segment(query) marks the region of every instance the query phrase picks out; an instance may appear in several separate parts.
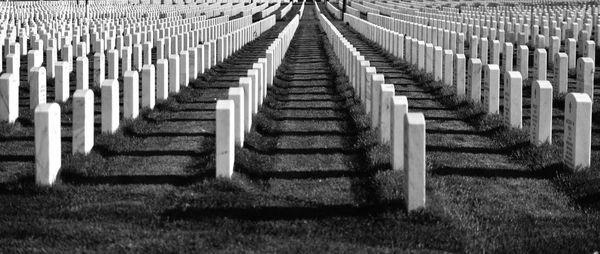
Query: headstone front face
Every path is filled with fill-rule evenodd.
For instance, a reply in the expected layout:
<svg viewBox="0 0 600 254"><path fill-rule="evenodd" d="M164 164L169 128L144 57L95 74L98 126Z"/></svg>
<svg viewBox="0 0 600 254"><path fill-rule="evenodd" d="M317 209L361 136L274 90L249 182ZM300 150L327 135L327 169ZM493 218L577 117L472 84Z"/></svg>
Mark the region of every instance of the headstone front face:
<svg viewBox="0 0 600 254"><path fill-rule="evenodd" d="M179 56L174 54L169 56L169 61L168 65L169 69L169 84L168 88L170 93L179 93L180 85L180 65Z"/></svg>
<svg viewBox="0 0 600 254"><path fill-rule="evenodd" d="M445 50L444 52L444 56L443 69L444 67L443 76L443 80L444 84L448 86L452 86L453 84L453 76L454 72L453 63L453 54L452 50Z"/></svg>
<svg viewBox="0 0 600 254"><path fill-rule="evenodd" d="M503 67L503 71L505 72L512 71L513 69L513 44L509 42L507 42L504 44L503 57L504 55Z"/></svg>
<svg viewBox="0 0 600 254"><path fill-rule="evenodd" d="M565 44L566 52L569 58L568 61L568 68L571 69L575 68L576 66L576 40L572 38L570 38L566 40L566 46Z"/></svg>
<svg viewBox="0 0 600 254"><path fill-rule="evenodd" d="M179 57L180 63L179 67L180 67L179 71L180 75L179 80L181 88L182 87L187 87L190 81L189 62L189 55L188 51L185 51L185 50L180 52Z"/></svg>
<svg viewBox="0 0 600 254"><path fill-rule="evenodd" d="M555 87L554 90L558 93L566 93L568 88L568 55L563 52L554 54L555 61L554 59L554 78L553 83Z"/></svg>
<svg viewBox="0 0 600 254"><path fill-rule="evenodd" d="M520 72L509 71L505 74L504 89L504 102L503 104L504 108L504 112L503 116L505 125L515 128L522 128L522 78Z"/></svg>
<svg viewBox="0 0 600 254"><path fill-rule="evenodd" d="M594 92L594 73L595 69L594 62L591 58L585 57L580 57L577 62L577 77L576 86L578 92L585 93L593 100Z"/></svg>
<svg viewBox="0 0 600 254"><path fill-rule="evenodd" d="M134 70L126 71L124 75L123 110L123 117L127 119L127 118L134 119L139 115L139 77L138 72Z"/></svg>
<svg viewBox="0 0 600 254"><path fill-rule="evenodd" d="M234 128L235 121L234 117L235 115L234 102L231 100L218 100L216 107L216 177L231 178L233 172L235 147L234 146L235 137Z"/></svg>
<svg viewBox="0 0 600 254"><path fill-rule="evenodd" d="M55 101L59 102L63 102L67 101L70 96L69 75L68 66L68 62L61 62L56 62L55 69L55 76L56 74L55 81Z"/></svg>
<svg viewBox="0 0 600 254"><path fill-rule="evenodd" d="M142 107L147 107L151 109L154 109L156 95L155 94L155 69L153 64L143 65L142 70Z"/></svg>
<svg viewBox="0 0 600 254"><path fill-rule="evenodd" d="M391 128L392 106L393 108L392 101L392 97L394 97L395 89L393 84L383 84L381 87L381 99L380 122L380 142L383 144L389 143L391 138Z"/></svg>
<svg viewBox="0 0 600 254"><path fill-rule="evenodd" d="M476 102L481 102L481 85L482 77L481 79L482 65L481 60L477 58L471 58L468 65L469 71L469 75L470 79L469 84L467 87L467 96L472 100Z"/></svg>
<svg viewBox="0 0 600 254"><path fill-rule="evenodd" d="M60 108L58 104L54 103L48 104L41 104L36 107L34 115L35 135L36 185L48 186L52 185L54 182L61 166L61 123Z"/></svg>
<svg viewBox="0 0 600 254"><path fill-rule="evenodd" d="M78 89L84 90L89 88L89 63L87 57L83 56L84 57L78 57L76 60L76 89L80 90Z"/></svg>
<svg viewBox="0 0 600 254"><path fill-rule="evenodd" d="M411 211L425 207L426 195L425 186L426 166L425 155L426 151L425 134L426 128L424 115L421 113L406 113L404 120L404 157L405 183L406 191L405 189L407 211Z"/></svg>
<svg viewBox="0 0 600 254"><path fill-rule="evenodd" d="M528 66L529 64L529 50L527 46L525 45L521 45L520 47L519 45L519 50L517 55L518 57L518 70L521 74L524 80L528 80L529 70Z"/></svg>
<svg viewBox="0 0 600 254"><path fill-rule="evenodd" d="M159 59L157 62L157 99L158 101L162 101L167 100L168 96L169 88L168 72L169 70L168 61L165 59Z"/></svg>
<svg viewBox="0 0 600 254"><path fill-rule="evenodd" d="M13 124L18 117L19 113L19 84L18 79L15 74L9 73L5 73L0 76L0 121L6 121Z"/></svg>
<svg viewBox="0 0 600 254"><path fill-rule="evenodd" d="M380 111L381 87L384 83L384 75L380 74L373 75L373 80L370 88L367 88L367 90L371 90L371 108L372 112L371 116L372 122L372 129L374 130L380 127Z"/></svg>
<svg viewBox="0 0 600 254"><path fill-rule="evenodd" d="M46 84L46 71L44 67L33 67L30 71L31 80L30 83L30 109L34 109L40 104L45 104L46 102L47 89Z"/></svg>
<svg viewBox="0 0 600 254"><path fill-rule="evenodd" d="M251 95L252 95L252 116L256 115L258 113L258 109L259 103L258 105L259 99L259 84L258 71L255 69L250 69L252 70L247 70L247 76L251 79L252 87Z"/></svg>
<svg viewBox="0 0 600 254"><path fill-rule="evenodd" d="M408 111L408 102L406 96L392 96L391 123L391 140L392 162L392 170L404 170L404 118Z"/></svg>
<svg viewBox="0 0 600 254"><path fill-rule="evenodd" d="M102 133L112 134L118 129L119 123L119 84L117 80L113 79L106 79L101 86L101 117L102 121L101 125Z"/></svg>
<svg viewBox="0 0 600 254"><path fill-rule="evenodd" d="M119 75L118 67L119 67L118 63L119 55L118 51L113 49L108 51L108 65L107 78L110 79L117 79Z"/></svg>
<svg viewBox="0 0 600 254"><path fill-rule="evenodd" d="M531 107L530 142L534 145L540 145L544 143L552 143L552 111L553 91L552 84L548 81L537 80L532 84Z"/></svg>
<svg viewBox="0 0 600 254"><path fill-rule="evenodd" d="M234 107L235 115L233 124L235 129L235 144L239 147L244 147L245 131L245 121L244 116L245 118L244 103L245 103L244 98L244 91L243 87L230 87L228 94L228 99L234 101Z"/></svg>
<svg viewBox="0 0 600 254"><path fill-rule="evenodd" d="M249 133L251 129L252 123L252 112L253 98L252 94L253 88L252 80L250 78L246 77L241 77L239 80L240 87L242 87L244 91L244 102L245 104L243 108L244 108L244 127L245 133Z"/></svg>
<svg viewBox="0 0 600 254"><path fill-rule="evenodd" d="M466 72L465 66L466 64L466 59L464 55L462 54L456 54L454 58L454 78L456 86L456 95L460 97L464 96L465 94L465 84L466 76L465 78Z"/></svg>
<svg viewBox="0 0 600 254"><path fill-rule="evenodd" d="M92 90L76 90L73 96L73 121L72 154L88 154L91 150L94 144L94 94Z"/></svg>
<svg viewBox="0 0 600 254"><path fill-rule="evenodd" d="M535 50L534 55L534 62L536 70L535 79L538 80L547 80L547 53L545 49L543 49L539 48Z"/></svg>
<svg viewBox="0 0 600 254"><path fill-rule="evenodd" d="M436 46L438 47L434 47L434 64L433 68L434 78L435 81L441 81L442 79L443 71L442 67L443 57L443 52L442 47Z"/></svg>
<svg viewBox="0 0 600 254"><path fill-rule="evenodd" d="M563 154L563 161L566 166L573 171L577 171L590 166L591 146L592 100L586 93L569 93L565 99L564 141Z"/></svg>
<svg viewBox="0 0 600 254"><path fill-rule="evenodd" d="M488 113L493 114L499 114L499 85L500 71L498 65L485 65L484 69L485 77L483 100L483 103Z"/></svg>

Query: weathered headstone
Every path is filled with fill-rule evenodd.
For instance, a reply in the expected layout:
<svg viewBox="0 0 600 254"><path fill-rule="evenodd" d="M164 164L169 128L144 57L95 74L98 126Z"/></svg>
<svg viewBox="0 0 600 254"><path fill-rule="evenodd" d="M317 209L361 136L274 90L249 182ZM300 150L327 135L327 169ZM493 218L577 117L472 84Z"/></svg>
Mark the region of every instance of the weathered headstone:
<svg viewBox="0 0 600 254"><path fill-rule="evenodd" d="M493 114L499 114L499 85L500 71L498 65L484 65L484 73L485 79L484 86L483 103L488 113Z"/></svg>
<svg viewBox="0 0 600 254"><path fill-rule="evenodd" d="M138 72L134 70L130 70L125 72L123 80L124 81L123 96L123 117L126 119L134 119L138 117L139 113L139 77Z"/></svg>
<svg viewBox="0 0 600 254"><path fill-rule="evenodd" d="M558 93L566 93L568 89L568 54L560 52L554 55L555 60L554 63L554 78L553 82L555 87L554 90Z"/></svg>
<svg viewBox="0 0 600 254"><path fill-rule="evenodd" d="M591 58L585 57L580 57L577 62L577 77L576 86L578 92L585 93L593 100L594 94L594 75L595 69L594 62Z"/></svg>
<svg viewBox="0 0 600 254"><path fill-rule="evenodd" d="M467 96L472 100L476 102L481 102L481 84L482 78L481 74L482 70L482 64L480 59L476 58L471 58L468 65L469 77L469 82L467 88Z"/></svg>
<svg viewBox="0 0 600 254"><path fill-rule="evenodd" d="M19 113L19 84L18 79L15 74L9 73L3 73L0 77L0 121L6 121L13 124L18 117Z"/></svg>
<svg viewBox="0 0 600 254"><path fill-rule="evenodd" d="M465 92L466 72L465 66L466 64L466 59L464 55L462 54L456 54L454 57L454 79L456 87L456 95L460 97L465 96Z"/></svg>
<svg viewBox="0 0 600 254"><path fill-rule="evenodd" d="M31 80L29 85L30 99L30 109L36 109L37 105L46 103L47 90L46 83L46 71L44 67L33 67L30 71Z"/></svg>
<svg viewBox="0 0 600 254"><path fill-rule="evenodd" d="M382 84L380 90L381 88L381 94L380 98L381 103L380 114L380 142L383 144L389 143L391 138L391 128L392 106L393 108L392 102L392 98L395 94L395 89L393 84Z"/></svg>
<svg viewBox="0 0 600 254"><path fill-rule="evenodd" d="M547 80L547 53L545 49L544 49L539 48L534 51L534 56L535 74L534 79L537 80Z"/></svg>

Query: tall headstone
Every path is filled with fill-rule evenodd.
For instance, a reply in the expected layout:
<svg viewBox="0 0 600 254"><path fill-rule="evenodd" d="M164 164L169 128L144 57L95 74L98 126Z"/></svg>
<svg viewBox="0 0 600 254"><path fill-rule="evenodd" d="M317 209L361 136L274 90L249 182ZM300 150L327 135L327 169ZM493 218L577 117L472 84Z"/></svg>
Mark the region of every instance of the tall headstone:
<svg viewBox="0 0 600 254"><path fill-rule="evenodd" d="M406 113L404 120L404 158L406 205L408 211L413 211L425 207L426 195L426 189L425 185L426 181L426 146L425 135L426 129L425 118L422 113Z"/></svg>
<svg viewBox="0 0 600 254"><path fill-rule="evenodd" d="M392 162L392 166L393 170L404 170L404 120L405 116L408 112L408 101L406 96L393 96L392 101L391 124L391 140Z"/></svg>
<svg viewBox="0 0 600 254"><path fill-rule="evenodd" d="M235 114L234 121L235 131L234 129L235 135L235 142L238 147L243 147L245 138L245 117L244 112L245 114L244 87L230 87L228 94L228 99L233 101L235 108L234 107Z"/></svg>
<svg viewBox="0 0 600 254"><path fill-rule="evenodd" d="M168 99L169 91L169 79L168 74L169 70L168 61L165 59L159 59L157 62L157 90L156 88L157 96L156 94L158 102L159 101L163 101Z"/></svg>
<svg viewBox="0 0 600 254"><path fill-rule="evenodd" d="M175 54L169 56L169 61L168 65L169 69L169 84L168 88L170 93L179 93L180 85L180 65L179 56Z"/></svg>
<svg viewBox="0 0 600 254"><path fill-rule="evenodd" d="M481 77L482 69L482 64L480 59L476 58L471 58L468 65L469 77L469 82L467 88L467 96L472 100L476 102L481 102L481 87L482 75Z"/></svg>
<svg viewBox="0 0 600 254"><path fill-rule="evenodd" d="M76 90L73 96L73 115L72 154L88 154L91 150L94 144L94 95L93 91L88 89L89 90Z"/></svg>
<svg viewBox="0 0 600 254"><path fill-rule="evenodd" d="M393 84L382 84L380 90L381 88L381 94L380 98L381 103L380 114L380 142L384 144L389 143L391 138L391 128L392 106L393 108L392 102L392 98L395 94L395 89Z"/></svg>
<svg viewBox="0 0 600 254"><path fill-rule="evenodd" d="M44 67L33 67L30 71L31 80L29 85L30 99L30 109L36 109L37 105L46 103L47 90L46 83L46 71Z"/></svg>
<svg viewBox="0 0 600 254"><path fill-rule="evenodd" d="M585 93L569 93L565 99L564 141L563 154L563 161L566 166L573 171L577 171L590 166L591 146L592 103L592 99Z"/></svg>
<svg viewBox="0 0 600 254"><path fill-rule="evenodd" d="M499 87L500 71L498 65L484 65L484 73L485 79L484 86L483 103L488 113L493 114L499 114Z"/></svg>
<svg viewBox="0 0 600 254"><path fill-rule="evenodd" d="M59 102L63 102L67 101L70 96L70 84L69 79L68 62L61 61L56 63L55 68L55 76L56 74L55 81L55 101Z"/></svg>
<svg viewBox="0 0 600 254"><path fill-rule="evenodd" d="M534 79L537 80L547 80L547 53L545 49L544 49L539 48L534 51L534 56L535 72L536 70Z"/></svg>
<svg viewBox="0 0 600 254"><path fill-rule="evenodd" d="M456 54L454 57L454 78L456 86L456 95L460 97L465 96L466 76L466 59L464 55L465 54Z"/></svg>
<svg viewBox="0 0 600 254"><path fill-rule="evenodd" d="M142 102L141 107L147 107L153 110L155 103L156 97L155 74L155 70L154 65L150 64L142 66L141 76L142 74Z"/></svg>
<svg viewBox="0 0 600 254"><path fill-rule="evenodd" d="M138 117L139 113L139 77L138 72L134 70L130 70L125 72L124 76L123 103L123 117L126 119L134 119Z"/></svg>
<svg viewBox="0 0 600 254"><path fill-rule="evenodd" d="M554 61L554 78L553 83L555 87L554 90L558 93L567 93L568 89L568 54L560 52L554 55L555 60Z"/></svg>
<svg viewBox="0 0 600 254"><path fill-rule="evenodd" d="M531 105L530 142L534 145L539 145L545 143L552 143L552 113L553 91L552 85L549 81L543 80L535 80L532 85Z"/></svg>
<svg viewBox="0 0 600 254"><path fill-rule="evenodd" d="M37 185L46 186L51 186L55 181L61 165L61 127L60 106L54 102L49 104L41 104L36 107L34 114L35 136L35 157L36 173L35 177Z"/></svg>
<svg viewBox="0 0 600 254"><path fill-rule="evenodd" d="M580 57L577 62L577 77L576 86L578 92L585 93L593 100L594 94L594 75L595 69L594 62L591 58L585 57Z"/></svg>
<svg viewBox="0 0 600 254"><path fill-rule="evenodd" d="M218 100L216 107L216 177L231 178L233 171L235 152L234 142L235 140L235 118L235 110L234 101L230 100Z"/></svg>
<svg viewBox="0 0 600 254"><path fill-rule="evenodd" d="M120 110L119 105L119 82L115 79L106 79L101 86L101 127L102 133L112 134L118 129L119 125L119 114Z"/></svg>
<svg viewBox="0 0 600 254"><path fill-rule="evenodd" d="M15 74L9 73L3 73L0 77L0 121L6 121L13 124L18 117L19 113L19 83L18 79Z"/></svg>
<svg viewBox="0 0 600 254"><path fill-rule="evenodd" d="M505 74L504 89L504 101L503 105L504 107L503 116L505 125L515 128L522 128L522 78L520 72L510 71Z"/></svg>
<svg viewBox="0 0 600 254"><path fill-rule="evenodd" d="M517 52L518 60L518 70L521 74L523 79L527 81L529 74L529 50L527 46L525 45L520 45L519 47L519 51Z"/></svg>
<svg viewBox="0 0 600 254"><path fill-rule="evenodd" d="M253 89L252 85L253 86L251 78L245 77L241 77L239 80L239 85L243 88L244 94L244 98L243 102L245 103L243 107L244 109L244 129L245 133L249 133L251 129L252 123L252 113L253 97L252 93Z"/></svg>

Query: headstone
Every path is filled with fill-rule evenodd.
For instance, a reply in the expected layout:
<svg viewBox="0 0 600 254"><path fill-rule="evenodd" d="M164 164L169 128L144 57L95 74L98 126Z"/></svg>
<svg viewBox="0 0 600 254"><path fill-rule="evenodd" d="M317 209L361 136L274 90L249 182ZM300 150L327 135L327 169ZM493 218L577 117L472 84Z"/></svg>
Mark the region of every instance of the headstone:
<svg viewBox="0 0 600 254"><path fill-rule="evenodd" d="M585 93L569 93L565 99L564 141L563 154L563 162L568 168L574 171L578 171L590 166L591 146L592 105L592 99Z"/></svg>
<svg viewBox="0 0 600 254"><path fill-rule="evenodd" d="M119 84L117 80L113 79L106 79L101 86L101 127L102 133L112 134L118 129L119 125Z"/></svg>
<svg viewBox="0 0 600 254"><path fill-rule="evenodd" d="M252 93L254 88L253 89L253 84L251 78L247 77L241 77L239 80L239 85L243 88L244 94L244 98L243 102L245 103L243 107L244 108L244 112L243 114L245 118L244 123L244 127L245 133L249 133L251 129L252 123L252 117L253 115L252 110L252 106L254 102Z"/></svg>
<svg viewBox="0 0 600 254"><path fill-rule="evenodd" d="M503 116L505 125L515 128L522 128L522 78L520 72L510 71L505 74L504 89L504 101L503 105L504 107Z"/></svg>
<svg viewBox="0 0 600 254"><path fill-rule="evenodd" d="M581 93L586 93L593 101L594 93L594 73L595 69L594 62L591 58L585 57L580 57L577 62L577 79L576 83L577 91Z"/></svg>
<svg viewBox="0 0 600 254"><path fill-rule="evenodd" d="M258 112L259 100L259 81L258 70L254 69L250 69L252 70L247 70L247 76L251 79L252 85L252 91L250 91L250 92L252 96L252 113L251 117L252 117Z"/></svg>
<svg viewBox="0 0 600 254"><path fill-rule="evenodd" d="M119 62L119 54L117 50L113 49L108 51L108 57L107 62L108 60L108 65L107 78L116 80L119 76L119 68L118 70L119 65L118 60Z"/></svg>
<svg viewBox="0 0 600 254"><path fill-rule="evenodd" d="M187 87L190 81L190 74L189 70L190 66L189 59L189 54L187 50L184 50L180 52L179 57L180 63L179 68L180 78L179 76L180 87Z"/></svg>
<svg viewBox="0 0 600 254"><path fill-rule="evenodd" d="M476 102L481 102L481 83L482 79L481 75L482 69L482 64L480 59L476 58L471 58L468 65L469 77L469 82L467 88L467 96L472 100Z"/></svg>
<svg viewBox="0 0 600 254"><path fill-rule="evenodd" d="M434 78L435 81L441 81L442 79L443 72L442 65L443 60L442 57L442 47L436 46L438 47L434 47L434 64L433 68Z"/></svg>
<svg viewBox="0 0 600 254"><path fill-rule="evenodd" d="M395 94L395 89L393 84L382 84L380 90L381 88L381 95L380 99L381 103L380 114L380 142L383 144L389 143L391 138L391 128L392 106L393 108L392 102L392 98Z"/></svg>
<svg viewBox="0 0 600 254"><path fill-rule="evenodd" d="M460 97L465 96L466 71L465 66L466 68L466 59L464 55L462 54L456 54L454 57L454 77L456 88L456 95Z"/></svg>
<svg viewBox="0 0 600 254"><path fill-rule="evenodd" d="M139 77L138 72L134 70L130 70L125 72L124 76L123 109L123 117L126 119L134 119L138 117L139 113Z"/></svg>
<svg viewBox="0 0 600 254"><path fill-rule="evenodd" d="M49 186L53 184L61 166L61 113L59 105L55 103L51 103L49 104L41 104L36 107L34 115L35 137L36 185Z"/></svg>
<svg viewBox="0 0 600 254"><path fill-rule="evenodd" d="M69 79L68 62L61 61L56 63L55 68L55 75L56 75L54 83L55 85L55 101L60 102L64 102L68 100L70 96L70 84Z"/></svg>
<svg viewBox="0 0 600 254"><path fill-rule="evenodd" d="M76 90L73 96L73 115L72 154L88 154L91 150L94 144L94 95L93 91L88 89L89 90Z"/></svg>
<svg viewBox="0 0 600 254"><path fill-rule="evenodd" d="M157 96L156 94L158 102L159 101L163 101L168 99L169 91L169 83L168 74L169 70L168 61L165 59L159 59L157 62L157 90L156 88Z"/></svg>
<svg viewBox="0 0 600 254"><path fill-rule="evenodd" d="M566 44L565 46L566 52L569 58L568 61L568 68L571 69L575 68L576 66L576 40L572 38L570 38L566 40Z"/></svg>
<svg viewBox="0 0 600 254"><path fill-rule="evenodd" d="M554 54L555 61L554 59L554 78L553 82L555 87L554 90L558 93L566 93L568 89L568 55L563 52Z"/></svg>
<svg viewBox="0 0 600 254"><path fill-rule="evenodd" d="M444 71L443 72L443 83L448 86L452 86L453 84L453 76L454 72L453 63L453 54L452 50L445 50L444 52L443 67Z"/></svg>
<svg viewBox="0 0 600 254"><path fill-rule="evenodd" d="M404 120L405 116L408 112L408 102L406 96L393 96L392 99L391 126L391 145L390 143L392 154L392 166L393 170L404 170Z"/></svg>
<svg viewBox="0 0 600 254"><path fill-rule="evenodd" d="M425 137L426 127L424 113L406 113L404 120L404 158L406 205L408 211L413 211L425 207L426 193L426 189L425 185L426 181L426 142Z"/></svg>
<svg viewBox="0 0 600 254"><path fill-rule="evenodd" d="M503 73L514 70L513 69L513 44L509 42L507 42L504 44L503 57L504 55L503 63L502 68L503 66Z"/></svg>
<svg viewBox="0 0 600 254"><path fill-rule="evenodd" d="M168 88L170 93L179 93L180 85L180 63L179 56L175 54L169 56L169 61L168 65L169 69L169 84Z"/></svg>
<svg viewBox="0 0 600 254"><path fill-rule="evenodd" d="M46 86L46 71L44 67L33 67L30 71L31 80L29 89L30 97L30 109L34 109L40 104L45 104L46 102L47 87Z"/></svg>
<svg viewBox="0 0 600 254"><path fill-rule="evenodd" d="M530 138L531 145L540 145L544 143L552 143L552 114L553 90L552 85L549 81L543 80L537 80L532 83L531 107Z"/></svg>
<svg viewBox="0 0 600 254"><path fill-rule="evenodd" d="M155 82L155 72L154 65L149 64L143 66L141 71L142 79L142 107L147 107L151 109L154 109L156 95L155 94L156 89Z"/></svg>
<svg viewBox="0 0 600 254"><path fill-rule="evenodd" d="M547 53L545 49L539 48L534 51L534 62L536 71L535 73L535 77L533 77L537 80L547 80Z"/></svg>
<svg viewBox="0 0 600 254"><path fill-rule="evenodd" d="M380 125L380 110L381 100L380 102L381 96L381 87L385 82L383 74L375 74L372 78L372 83L370 88L366 88L371 90L371 108L372 112L371 116L372 122L371 128L374 130L380 128L379 123Z"/></svg>
<svg viewBox="0 0 600 254"><path fill-rule="evenodd" d="M520 45L519 48L518 55L517 53L518 59L518 70L521 74L523 79L527 81L529 74L529 66L528 68L529 62L529 50L527 46L525 45Z"/></svg>
<svg viewBox="0 0 600 254"><path fill-rule="evenodd" d="M16 74L8 73L3 73L0 77L0 121L6 121L13 124L18 117L19 113L19 82Z"/></svg>
<svg viewBox="0 0 600 254"><path fill-rule="evenodd" d="M230 87L228 94L228 99L234 102L235 119L234 124L235 128L234 133L235 131L235 142L238 147L244 147L245 127L245 118L244 112L245 114L244 87Z"/></svg>
<svg viewBox="0 0 600 254"><path fill-rule="evenodd" d="M216 177L231 178L233 171L235 152L234 142L235 140L235 109L234 101L230 100L218 100L216 106Z"/></svg>
<svg viewBox="0 0 600 254"><path fill-rule="evenodd" d="M485 78L483 99L483 103L488 113L493 114L499 114L499 85L500 71L498 65L484 65L484 74Z"/></svg>
<svg viewBox="0 0 600 254"><path fill-rule="evenodd" d="M79 90L85 90L89 88L89 63L87 57L83 56L84 57L78 57L76 60L76 89Z"/></svg>
<svg viewBox="0 0 600 254"><path fill-rule="evenodd" d="M93 78L94 84L92 84L96 87L100 87L100 86L103 82L106 76L105 75L105 58L104 53L99 53L99 52L94 54L93 71Z"/></svg>

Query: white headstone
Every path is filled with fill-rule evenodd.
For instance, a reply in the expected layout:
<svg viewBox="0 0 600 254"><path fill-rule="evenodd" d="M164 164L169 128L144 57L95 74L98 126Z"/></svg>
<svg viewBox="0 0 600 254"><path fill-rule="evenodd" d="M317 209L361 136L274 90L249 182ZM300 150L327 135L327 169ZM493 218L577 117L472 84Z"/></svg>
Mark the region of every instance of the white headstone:
<svg viewBox="0 0 600 254"><path fill-rule="evenodd" d="M426 180L426 142L425 137L426 127L424 115L421 113L406 113L404 120L404 152L405 188L406 186L405 194L407 210L410 211L425 207L426 195L426 190L425 186Z"/></svg>
<svg viewBox="0 0 600 254"><path fill-rule="evenodd" d="M75 154L79 153L84 154L88 154L91 150L94 144L94 94L92 90L76 90L73 96L73 116L72 153Z"/></svg>
<svg viewBox="0 0 600 254"><path fill-rule="evenodd" d="M252 125L252 113L253 97L252 93L253 89L253 86L251 78L247 77L241 77L239 80L239 85L243 88L244 94L244 98L243 102L246 104L243 106L244 112L244 129L246 133L249 133Z"/></svg>
<svg viewBox="0 0 600 254"><path fill-rule="evenodd" d="M404 118L408 111L408 102L406 96L395 96L392 98L391 127L391 140L392 162L392 166L393 170L404 170Z"/></svg>
<svg viewBox="0 0 600 254"><path fill-rule="evenodd" d="M235 142L237 146L242 147L244 146L245 128L245 121L246 123L244 112L245 114L244 87L230 87L228 94L228 99L234 101L235 110L234 108L235 114L235 120L233 123L235 127Z"/></svg>
<svg viewBox="0 0 600 254"><path fill-rule="evenodd" d="M119 84L117 80L113 79L106 79L101 86L101 120L102 118L101 127L102 133L112 134L118 129L119 125L119 114L120 110L119 105Z"/></svg>
<svg viewBox="0 0 600 254"><path fill-rule="evenodd" d="M164 59L159 59L157 62L157 90L156 88L157 96L156 94L157 98L158 101L162 101L167 100L169 91L169 86L168 73L169 71L168 60Z"/></svg>
<svg viewBox="0 0 600 254"><path fill-rule="evenodd" d="M594 62L591 58L585 57L580 57L577 62L577 79L576 83L577 91L582 93L586 93L593 101L594 93L594 75L595 69Z"/></svg>
<svg viewBox="0 0 600 254"><path fill-rule="evenodd" d="M169 56L169 64L168 62L169 72L168 76L169 78L169 84L168 88L170 93L179 93L180 83L180 65L179 56L174 54Z"/></svg>
<svg viewBox="0 0 600 254"><path fill-rule="evenodd" d="M565 99L564 143L563 154L563 160L566 166L572 170L577 171L590 166L591 146L592 103L591 98L585 93L569 93Z"/></svg>
<svg viewBox="0 0 600 254"><path fill-rule="evenodd" d="M392 107L393 107L392 103L392 99L395 94L395 89L393 84L382 84L380 89L381 89L381 96L380 121L380 142L383 144L389 143L391 138L391 127Z"/></svg>
<svg viewBox="0 0 600 254"><path fill-rule="evenodd" d="M30 95L30 109L36 109L37 105L46 103L47 90L46 83L46 71L44 67L33 67L30 71L31 80L29 89Z"/></svg>
<svg viewBox="0 0 600 254"><path fill-rule="evenodd" d="M216 177L232 178L235 154L235 149L234 145L235 137L234 130L235 132L235 106L233 100L218 100L216 106Z"/></svg>
<svg viewBox="0 0 600 254"><path fill-rule="evenodd" d="M515 128L522 128L522 78L520 72L510 71L505 74L504 89L504 100L503 107L504 105L503 116L505 125Z"/></svg>
<svg viewBox="0 0 600 254"><path fill-rule="evenodd" d="M155 81L155 70L154 65L150 64L142 66L141 76L142 74L142 107L147 107L153 109L155 104L156 94L155 95L156 90Z"/></svg>
<svg viewBox="0 0 600 254"><path fill-rule="evenodd" d="M481 84L482 78L481 74L482 70L482 64L480 59L476 58L470 58L468 66L469 70L469 82L467 88L467 96L472 100L476 102L481 102Z"/></svg>
<svg viewBox="0 0 600 254"><path fill-rule="evenodd" d="M53 184L61 166L61 116L59 104L51 103L49 104L41 104L36 107L34 115L35 135L36 184L44 186L49 186Z"/></svg>
<svg viewBox="0 0 600 254"><path fill-rule="evenodd" d="M13 124L18 117L19 113L19 84L18 79L15 74L9 73L3 73L0 77L0 121L6 121Z"/></svg>
<svg viewBox="0 0 600 254"><path fill-rule="evenodd" d="M134 70L130 70L125 72L124 76L123 107L123 117L127 119L128 118L134 119L138 117L139 111L139 77L138 72Z"/></svg>
<svg viewBox="0 0 600 254"><path fill-rule="evenodd" d="M488 113L493 114L499 114L499 85L500 71L498 65L489 64L484 66L484 73L485 79L484 86L483 103Z"/></svg>
<svg viewBox="0 0 600 254"><path fill-rule="evenodd" d="M552 112L553 90L552 85L549 81L541 80L536 80L532 85L531 113L530 132L530 142L535 145L539 145L545 143L552 143Z"/></svg>

